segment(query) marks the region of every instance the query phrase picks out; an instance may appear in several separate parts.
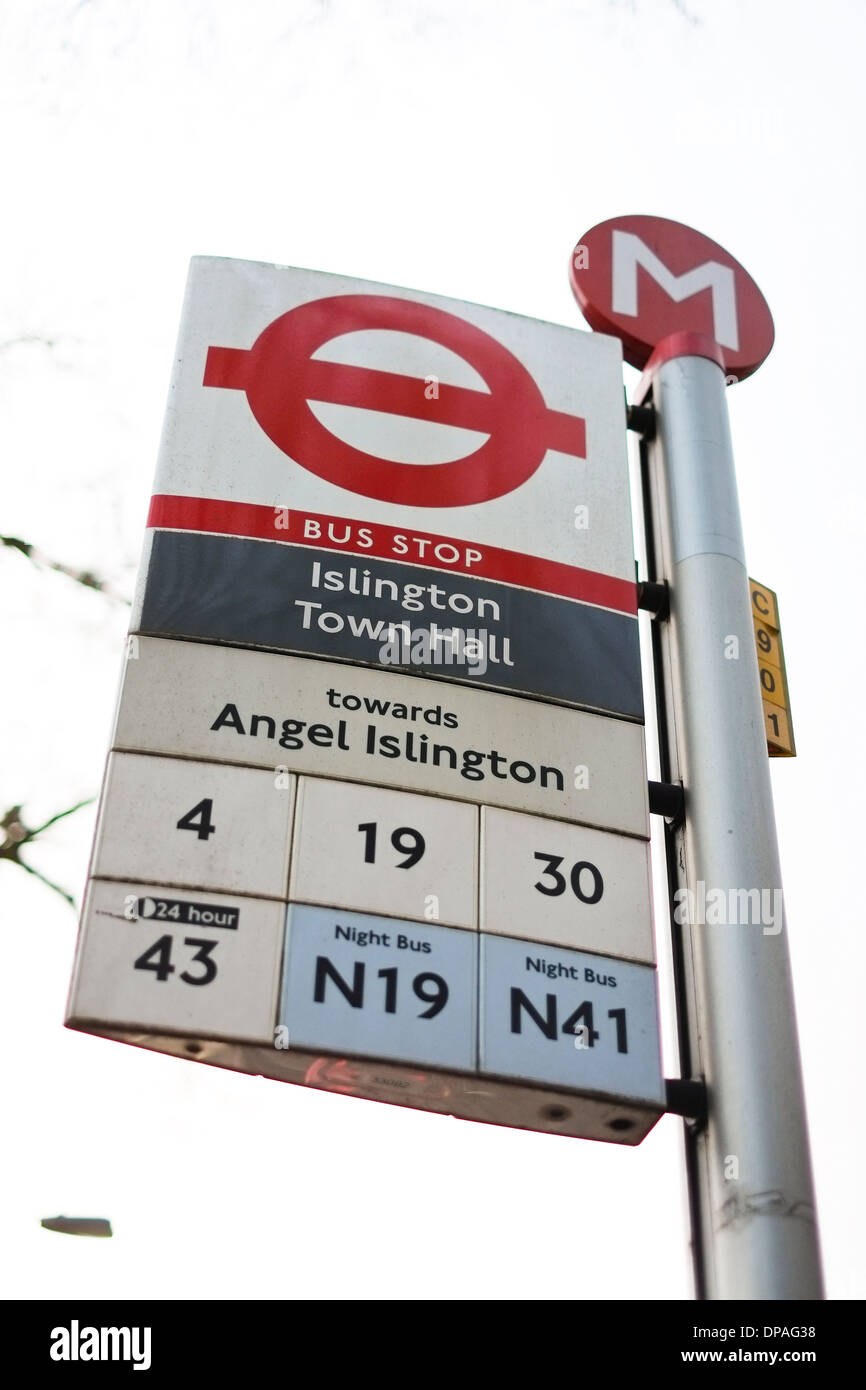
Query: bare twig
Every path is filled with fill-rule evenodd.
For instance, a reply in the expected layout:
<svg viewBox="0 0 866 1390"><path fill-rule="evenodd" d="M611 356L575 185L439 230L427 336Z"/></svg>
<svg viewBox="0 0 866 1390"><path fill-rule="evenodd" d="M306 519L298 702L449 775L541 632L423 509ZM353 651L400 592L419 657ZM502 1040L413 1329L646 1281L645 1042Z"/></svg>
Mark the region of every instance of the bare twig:
<svg viewBox="0 0 866 1390"><path fill-rule="evenodd" d="M89 571L79 571L49 558L30 543L19 538L8 536L0 536L0 544L19 551L35 564L63 574L86 587L96 590L111 600L130 607L130 600L123 596L114 592L105 581L99 578Z"/></svg>
<svg viewBox="0 0 866 1390"><path fill-rule="evenodd" d="M16 864L55 891L74 907L74 897L20 858L20 852L23 846L34 841L44 831L59 820L92 803L95 798L89 798L52 816L39 827L28 827L21 818L22 805L11 806L0 820L0 827L6 834L0 846L0 860L5 859Z"/></svg>
<svg viewBox="0 0 866 1390"><path fill-rule="evenodd" d="M56 340L40 334L32 333L30 334L22 334L12 338L0 341L0 352L22 345L30 345L35 344L43 347L51 351L57 346Z"/></svg>

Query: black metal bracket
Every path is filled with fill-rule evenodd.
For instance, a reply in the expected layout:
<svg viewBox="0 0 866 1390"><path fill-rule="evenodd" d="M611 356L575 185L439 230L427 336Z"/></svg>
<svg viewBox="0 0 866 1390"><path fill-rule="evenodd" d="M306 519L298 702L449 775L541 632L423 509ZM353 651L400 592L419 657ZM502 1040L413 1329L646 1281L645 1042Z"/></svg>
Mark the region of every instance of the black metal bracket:
<svg viewBox="0 0 866 1390"><path fill-rule="evenodd" d="M626 416L627 428L632 431L641 434L646 441L655 438L656 428L656 415L655 408L651 405L628 405Z"/></svg>
<svg viewBox="0 0 866 1390"><path fill-rule="evenodd" d="M696 1130L702 1129L706 1124L707 1114L707 1089L703 1080L665 1079L666 1105L666 1112L681 1116Z"/></svg>
<svg viewBox="0 0 866 1390"><path fill-rule="evenodd" d="M679 783L668 783L648 781L648 797L650 814L661 815L673 827L679 824L684 817L685 806L684 789Z"/></svg>
<svg viewBox="0 0 866 1390"><path fill-rule="evenodd" d="M661 620L668 619L670 611L669 592L667 581L660 583L645 581L638 581L638 589L637 604L639 609L649 612L653 618Z"/></svg>

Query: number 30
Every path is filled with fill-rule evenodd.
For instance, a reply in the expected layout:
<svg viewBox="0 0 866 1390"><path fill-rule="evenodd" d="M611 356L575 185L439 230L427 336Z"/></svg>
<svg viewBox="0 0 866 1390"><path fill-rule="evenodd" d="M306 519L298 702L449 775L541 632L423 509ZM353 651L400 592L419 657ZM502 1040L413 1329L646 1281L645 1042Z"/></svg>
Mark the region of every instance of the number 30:
<svg viewBox="0 0 866 1390"><path fill-rule="evenodd" d="M602 876L598 868L588 861L577 861L571 869L569 877L572 891L579 901L590 905L598 902L602 896L604 886ZM537 880L534 887L540 892L548 896L560 896L566 891L567 883L559 868L563 861L561 857L536 851L534 858L545 862L547 866L543 872L542 877L549 876L553 879L553 887ZM584 891L582 876L585 870L589 876L592 884L589 892Z"/></svg>

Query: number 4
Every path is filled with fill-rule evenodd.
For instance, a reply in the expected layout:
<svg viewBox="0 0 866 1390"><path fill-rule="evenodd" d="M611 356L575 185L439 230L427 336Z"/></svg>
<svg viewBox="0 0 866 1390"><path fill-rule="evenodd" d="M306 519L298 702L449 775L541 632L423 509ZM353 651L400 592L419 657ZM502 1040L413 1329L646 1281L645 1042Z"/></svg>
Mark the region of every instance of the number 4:
<svg viewBox="0 0 866 1390"><path fill-rule="evenodd" d="M206 841L216 828L211 820L213 805L212 799L207 798L198 803L177 821L177 828L195 831L199 839Z"/></svg>
<svg viewBox="0 0 866 1390"><path fill-rule="evenodd" d="M165 935L160 938L140 956L134 963L134 969L149 970L154 971L158 980L162 982L166 981L169 975L175 971L175 967L170 962L172 939L171 935Z"/></svg>

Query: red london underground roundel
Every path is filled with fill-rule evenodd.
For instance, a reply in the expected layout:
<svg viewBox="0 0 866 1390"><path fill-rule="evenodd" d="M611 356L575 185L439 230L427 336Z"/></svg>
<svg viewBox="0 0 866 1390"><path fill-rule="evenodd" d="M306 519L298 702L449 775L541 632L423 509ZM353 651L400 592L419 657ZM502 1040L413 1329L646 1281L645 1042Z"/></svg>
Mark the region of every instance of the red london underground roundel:
<svg viewBox="0 0 866 1390"><path fill-rule="evenodd" d="M549 448L585 458L585 421L548 408L532 375L506 347L473 324L443 310L398 297L364 294L335 296L309 301L272 320L248 350L214 345L207 354L204 386L245 390L251 411L263 430L281 450L310 472L353 493L383 501L421 507L454 507L482 503L514 491L535 473ZM330 402L471 429L489 435L485 442L463 458L421 466L368 453L336 437L313 413L309 401ZM488 391L439 384L432 399L424 380L412 376L314 359L316 351L334 338L364 329L391 330L426 338L457 353L482 376Z"/></svg>

